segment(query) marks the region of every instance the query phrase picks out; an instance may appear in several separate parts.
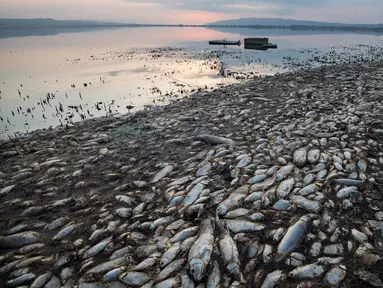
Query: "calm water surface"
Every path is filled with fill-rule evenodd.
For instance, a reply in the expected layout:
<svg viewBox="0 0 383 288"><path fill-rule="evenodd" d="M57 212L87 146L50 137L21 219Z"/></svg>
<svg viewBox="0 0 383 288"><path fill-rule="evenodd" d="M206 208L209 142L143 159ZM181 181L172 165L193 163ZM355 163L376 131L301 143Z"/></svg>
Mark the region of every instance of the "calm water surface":
<svg viewBox="0 0 383 288"><path fill-rule="evenodd" d="M200 90L209 90L215 87L241 81L243 74L236 74L232 77L223 78L219 73L222 67L233 72L244 73L249 76L271 74L298 68L302 65L319 66L326 62L370 59L382 59L383 35L306 31L266 30L222 28L218 29L196 28L185 28L142 27L134 28L59 31L19 31L0 33L0 139L37 129L52 127L92 117L129 112L127 108L140 109L146 105L159 105ZM226 48L208 45L209 40L219 39L242 40L248 36L259 37L269 37L272 43L278 44L278 50L256 51L231 46ZM44 34L36 36L32 34Z"/></svg>

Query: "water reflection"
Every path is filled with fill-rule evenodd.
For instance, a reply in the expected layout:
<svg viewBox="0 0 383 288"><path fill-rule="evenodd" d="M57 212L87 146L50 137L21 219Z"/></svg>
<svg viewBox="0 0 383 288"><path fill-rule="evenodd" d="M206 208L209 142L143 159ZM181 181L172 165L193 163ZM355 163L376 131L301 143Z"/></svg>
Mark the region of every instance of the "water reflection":
<svg viewBox="0 0 383 288"><path fill-rule="evenodd" d="M134 106L136 110L148 105L161 105L172 99L181 97L200 91L258 76L292 69L325 65L329 63L347 62L382 58L382 43L383 37L365 34L335 33L302 35L292 34L291 31L221 28L217 30L204 28L181 28L141 27L139 28L112 28L87 31L80 33L65 33L52 36L37 36L0 39L0 138L4 138L15 133L75 122L86 118L128 112L127 106ZM243 39L249 35L256 37L269 37L270 42L278 44L278 50L259 51L245 50L241 47L209 47L208 41L212 39ZM160 49L156 47L171 47Z"/></svg>

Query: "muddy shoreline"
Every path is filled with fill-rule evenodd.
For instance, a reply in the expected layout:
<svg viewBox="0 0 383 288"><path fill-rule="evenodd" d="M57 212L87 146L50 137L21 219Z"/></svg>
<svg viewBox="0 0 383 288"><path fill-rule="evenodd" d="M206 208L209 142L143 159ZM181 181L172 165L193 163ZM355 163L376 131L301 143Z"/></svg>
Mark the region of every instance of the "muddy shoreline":
<svg viewBox="0 0 383 288"><path fill-rule="evenodd" d="M25 138L0 142L0 282L16 287L32 284L41 274L50 273L46 277L52 287L150 287L181 287L181 283L207 283L218 264L220 287L259 287L263 284L269 287L322 287L337 279L339 287L382 287L383 245L383 186L379 183L383 177L383 136L375 130L383 128L383 62L368 62L360 64L341 65L264 77L189 96L162 107L157 107L115 117L103 117L79 122L68 128L57 128L50 132L37 131ZM225 224L239 253L240 277L226 272L227 261L220 245L223 236L214 228L213 250L201 279L191 271L190 248L177 252L173 259L178 266L163 278L158 274L165 269L160 264L161 256L177 242L171 239L186 229L196 227L195 233L179 242L183 243L191 237L203 237L202 225L208 223ZM302 217L313 214L305 234L293 251L277 262L281 239L285 239L287 230ZM345 196L339 191L348 187L333 183L334 179L351 179L364 182ZM221 214L223 201L242 193L241 201ZM132 271L141 261L151 257L156 254L154 264L138 273ZM119 263L104 267L115 253L125 248ZM201 190L193 202L187 203L190 191L196 191L199 186ZM315 191L306 195L300 190L310 185L315 185ZM116 269L117 276L105 280L105 273ZM175 221L184 221L180 227L165 229ZM294 168L285 175L279 169L290 165ZM309 264L313 264L320 273L312 275ZM256 192L261 193L251 202L245 201ZM258 228L240 228L250 222ZM321 244L317 254L311 251L316 244ZM249 251L256 246L255 256Z"/></svg>

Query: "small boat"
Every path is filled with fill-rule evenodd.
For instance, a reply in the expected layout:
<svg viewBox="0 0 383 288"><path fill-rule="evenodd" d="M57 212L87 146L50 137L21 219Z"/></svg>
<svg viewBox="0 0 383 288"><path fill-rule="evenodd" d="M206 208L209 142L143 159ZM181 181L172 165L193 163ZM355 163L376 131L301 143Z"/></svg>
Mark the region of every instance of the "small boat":
<svg viewBox="0 0 383 288"><path fill-rule="evenodd" d="M222 40L215 40L209 41L209 45L223 45L225 46L230 45L234 45L241 46L241 42L240 40L236 41L230 41L225 38Z"/></svg>
<svg viewBox="0 0 383 288"><path fill-rule="evenodd" d="M263 45L262 46L263 48L272 49L277 49L277 44L267 43L269 44Z"/></svg>

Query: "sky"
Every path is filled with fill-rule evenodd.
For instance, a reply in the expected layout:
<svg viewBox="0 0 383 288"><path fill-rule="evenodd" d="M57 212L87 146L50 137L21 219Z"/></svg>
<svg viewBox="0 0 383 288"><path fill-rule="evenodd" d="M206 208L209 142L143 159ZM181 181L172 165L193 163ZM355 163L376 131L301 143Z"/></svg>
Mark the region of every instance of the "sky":
<svg viewBox="0 0 383 288"><path fill-rule="evenodd" d="M0 18L52 18L66 20L96 20L132 23L159 24L204 24L220 20L250 17L282 18L304 20L365 24L378 23L383 23L383 0L0 0Z"/></svg>

